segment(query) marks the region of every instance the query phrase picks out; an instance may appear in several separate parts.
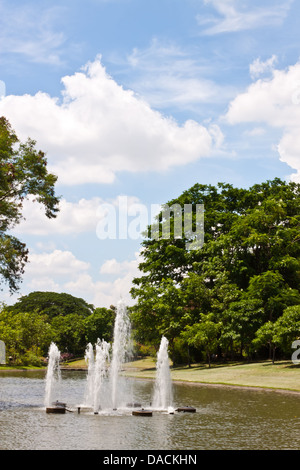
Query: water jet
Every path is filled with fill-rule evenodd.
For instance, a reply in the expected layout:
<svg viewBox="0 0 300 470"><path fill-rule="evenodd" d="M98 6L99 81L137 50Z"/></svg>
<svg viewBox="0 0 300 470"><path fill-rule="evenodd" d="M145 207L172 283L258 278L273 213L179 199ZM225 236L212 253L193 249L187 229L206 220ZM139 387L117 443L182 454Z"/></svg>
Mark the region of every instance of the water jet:
<svg viewBox="0 0 300 470"><path fill-rule="evenodd" d="M49 349L48 356L48 361L46 377L45 394L45 404L47 413L65 413L65 406L53 405L53 397L56 387L59 382L61 377L60 370L60 352L57 347L55 343L52 342ZM58 403L58 401L54 403Z"/></svg>
<svg viewBox="0 0 300 470"><path fill-rule="evenodd" d="M160 346L157 356L156 371L156 375L154 391L153 402L153 408L162 410L166 410L172 405L173 399L173 395L172 382L171 378L169 361L168 348L169 343L166 337L162 336Z"/></svg>

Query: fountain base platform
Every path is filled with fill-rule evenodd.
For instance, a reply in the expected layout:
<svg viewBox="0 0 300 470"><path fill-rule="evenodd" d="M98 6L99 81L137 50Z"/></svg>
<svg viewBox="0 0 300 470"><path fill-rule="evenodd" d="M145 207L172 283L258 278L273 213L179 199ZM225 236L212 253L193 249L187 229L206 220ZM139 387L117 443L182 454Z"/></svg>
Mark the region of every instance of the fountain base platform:
<svg viewBox="0 0 300 470"><path fill-rule="evenodd" d="M46 413L50 413L63 414L66 412L66 408L64 407L60 407L55 406L51 407L47 407L46 409Z"/></svg>
<svg viewBox="0 0 300 470"><path fill-rule="evenodd" d="M190 406L186 406L184 407L180 407L175 410L175 411L180 412L196 412L196 408L194 408Z"/></svg>
<svg viewBox="0 0 300 470"><path fill-rule="evenodd" d="M132 415L137 416L152 416L152 411L148 410L140 409L142 410L136 410L132 411Z"/></svg>
<svg viewBox="0 0 300 470"><path fill-rule="evenodd" d="M66 403L61 403L63 402L56 401L51 404L51 406L47 407L46 408L46 413L51 413L64 414L66 411Z"/></svg>

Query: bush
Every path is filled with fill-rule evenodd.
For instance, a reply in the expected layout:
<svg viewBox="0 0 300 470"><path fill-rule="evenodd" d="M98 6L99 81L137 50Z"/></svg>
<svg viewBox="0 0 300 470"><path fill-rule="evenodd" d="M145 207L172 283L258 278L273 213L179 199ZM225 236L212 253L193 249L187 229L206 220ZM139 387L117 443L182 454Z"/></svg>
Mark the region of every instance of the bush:
<svg viewBox="0 0 300 470"><path fill-rule="evenodd" d="M39 367L43 365L43 363L40 350L39 348L33 348L28 350L27 350L25 354L20 358L21 362L22 365L27 366L32 366Z"/></svg>

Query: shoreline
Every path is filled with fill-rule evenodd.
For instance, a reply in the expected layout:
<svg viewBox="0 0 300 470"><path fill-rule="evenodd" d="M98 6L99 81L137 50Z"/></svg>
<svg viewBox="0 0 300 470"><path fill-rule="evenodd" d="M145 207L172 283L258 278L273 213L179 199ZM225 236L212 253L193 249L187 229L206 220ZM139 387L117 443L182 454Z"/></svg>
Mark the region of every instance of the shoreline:
<svg viewBox="0 0 300 470"><path fill-rule="evenodd" d="M251 385L230 384L224 383L202 382L195 382L188 380L176 380L172 379L172 383L183 385L201 387L223 388L238 389L247 391L251 391L272 392L286 394L292 394L300 397L300 391L288 389L272 387L268 387ZM141 377L137 375L123 373L122 375L127 378L132 379L155 382L155 377Z"/></svg>
<svg viewBox="0 0 300 470"><path fill-rule="evenodd" d="M170 367L171 376L173 383L190 386L205 387L214 387L237 388L250 391L265 391L279 393L286 393L300 396L300 367L293 365L287 361L283 361L273 364L269 361L257 363L250 363L216 364L209 369L205 364L194 364L190 367L185 366L177 367ZM155 362L153 358L148 357L124 364L123 368L121 372L123 376L130 378L155 381L156 367ZM83 360L61 365L61 370L69 372L75 371L82 372L87 372L87 367ZM0 372L9 373L15 372L38 371L46 370L46 367L38 368L23 367L15 368L8 367L0 367Z"/></svg>
<svg viewBox="0 0 300 470"><path fill-rule="evenodd" d="M185 366L170 368L172 382L186 385L197 386L205 386L235 388L257 391L274 391L278 393L288 393L300 396L300 367L290 363L289 361L279 361L273 365L271 361L263 361L258 363L250 363L216 364L210 368L203 364L195 364L190 367ZM123 372L125 376L153 380L155 376L155 362L150 360L144 361L134 361L127 365Z"/></svg>
<svg viewBox="0 0 300 470"><path fill-rule="evenodd" d="M300 391L280 388L275 388L259 386L255 386L232 384L213 383L197 382L181 381L177 380L173 380L173 383L184 384L182 385L201 386L205 387L209 386L217 388L235 388L242 389L250 391L263 391L281 393L287 394L286 393L300 396Z"/></svg>

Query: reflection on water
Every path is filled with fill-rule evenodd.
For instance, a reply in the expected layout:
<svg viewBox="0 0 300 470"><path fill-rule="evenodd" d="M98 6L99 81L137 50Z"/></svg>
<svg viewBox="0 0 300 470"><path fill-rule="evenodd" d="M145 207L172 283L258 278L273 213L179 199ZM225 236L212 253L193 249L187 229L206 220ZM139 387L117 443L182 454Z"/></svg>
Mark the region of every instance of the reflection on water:
<svg viewBox="0 0 300 470"><path fill-rule="evenodd" d="M179 384L174 384L174 398L175 406L192 406L197 409L197 413L176 413L172 415L154 412L152 417L132 416L130 412L109 414L77 413L76 405L81 403L84 395L86 383L86 372L63 372L57 399L66 402L74 411L62 415L46 414L44 406L45 372L0 372L0 449L30 450L47 449L144 450L203 450L226 449L300 449L299 425L300 421L300 396L296 395L265 391L245 390L223 387L196 386ZM127 379L128 387L132 388L133 397L146 408L150 405L154 384L150 381Z"/></svg>

